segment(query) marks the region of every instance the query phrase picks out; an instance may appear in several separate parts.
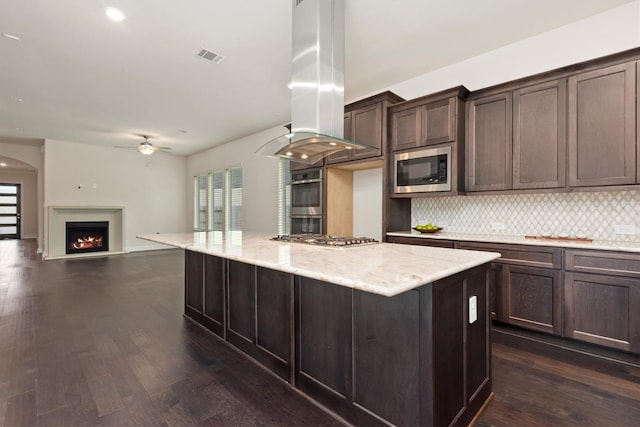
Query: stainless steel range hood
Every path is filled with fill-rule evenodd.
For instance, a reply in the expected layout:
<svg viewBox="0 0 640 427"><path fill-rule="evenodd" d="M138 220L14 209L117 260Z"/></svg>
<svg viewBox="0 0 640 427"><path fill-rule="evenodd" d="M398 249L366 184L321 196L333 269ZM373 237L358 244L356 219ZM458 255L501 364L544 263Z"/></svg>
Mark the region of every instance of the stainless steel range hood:
<svg viewBox="0 0 640 427"><path fill-rule="evenodd" d="M291 99L291 132L270 141L259 149L256 154L288 158L299 162L313 163L330 154L346 149L370 148L365 145L343 139L344 119L344 11L345 5L344 0L293 0L293 23Z"/></svg>

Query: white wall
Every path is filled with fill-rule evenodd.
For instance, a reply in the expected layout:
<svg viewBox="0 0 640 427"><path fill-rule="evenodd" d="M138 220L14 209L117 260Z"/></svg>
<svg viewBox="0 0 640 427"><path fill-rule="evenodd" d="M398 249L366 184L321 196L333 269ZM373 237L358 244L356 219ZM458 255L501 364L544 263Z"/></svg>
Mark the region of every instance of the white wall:
<svg viewBox="0 0 640 427"><path fill-rule="evenodd" d="M591 59L626 50L640 46L640 0L636 1L580 21L466 60L461 62L385 88L408 100L462 84L471 91Z"/></svg>
<svg viewBox="0 0 640 427"><path fill-rule="evenodd" d="M187 163L187 171L188 177L187 188L188 200L193 201L193 176L229 166L238 165L242 166L243 192L243 207L242 212L243 230L276 233L278 221L277 214L278 184L278 160L276 159L254 154L260 147L270 140L287 132L285 126L278 126L228 143L189 157ZM189 203L188 217L187 230L193 229L193 203Z"/></svg>
<svg viewBox="0 0 640 427"><path fill-rule="evenodd" d="M7 183L20 184L20 190L21 196L20 205L21 239L35 239L38 235L38 215L39 211L38 202L38 177L36 169L32 171L24 170L0 170L0 182Z"/></svg>
<svg viewBox="0 0 640 427"><path fill-rule="evenodd" d="M45 140L45 173L44 208L51 206L125 206L125 250L132 251L159 248L158 244L137 239L135 235L155 233L183 232L186 221L187 198L184 189L186 185L186 158L159 152L146 156L140 155L137 151L85 144L51 140Z"/></svg>
<svg viewBox="0 0 640 427"><path fill-rule="evenodd" d="M35 169L37 183L36 188L36 206L37 230L36 232L39 250L42 250L44 239L43 228L44 218L42 209L44 197L44 156L42 146L37 146L24 144L17 140L13 143L0 142L0 155L19 160L31 166ZM27 234L23 227L24 238L32 237L31 231ZM27 197L33 197L33 195L25 194L24 191L28 190L23 188L23 194ZM22 214L31 215L25 211ZM29 207L22 205L25 209Z"/></svg>

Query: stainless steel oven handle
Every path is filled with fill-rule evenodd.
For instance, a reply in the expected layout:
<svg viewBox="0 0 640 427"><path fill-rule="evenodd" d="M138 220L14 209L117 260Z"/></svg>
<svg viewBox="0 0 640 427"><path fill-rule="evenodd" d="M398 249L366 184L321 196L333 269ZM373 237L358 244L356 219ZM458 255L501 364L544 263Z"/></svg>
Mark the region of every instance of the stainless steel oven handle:
<svg viewBox="0 0 640 427"><path fill-rule="evenodd" d="M318 182L322 182L322 179L309 179L307 180L291 181L291 185L301 184L314 183Z"/></svg>

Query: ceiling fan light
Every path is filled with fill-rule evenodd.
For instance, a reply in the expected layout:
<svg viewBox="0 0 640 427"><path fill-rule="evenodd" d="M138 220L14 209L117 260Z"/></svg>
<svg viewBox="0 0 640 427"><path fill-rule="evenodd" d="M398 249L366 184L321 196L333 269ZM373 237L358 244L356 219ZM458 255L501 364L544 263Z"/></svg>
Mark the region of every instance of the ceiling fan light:
<svg viewBox="0 0 640 427"><path fill-rule="evenodd" d="M141 154L146 155L151 155L154 151L153 147L150 143L146 142L144 142L139 145L138 150Z"/></svg>

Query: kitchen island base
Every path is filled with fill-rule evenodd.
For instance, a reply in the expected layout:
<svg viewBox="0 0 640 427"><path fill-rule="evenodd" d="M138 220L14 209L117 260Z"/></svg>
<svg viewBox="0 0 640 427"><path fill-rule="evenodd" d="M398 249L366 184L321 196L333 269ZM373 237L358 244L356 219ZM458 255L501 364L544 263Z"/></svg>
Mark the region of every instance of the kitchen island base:
<svg viewBox="0 0 640 427"><path fill-rule="evenodd" d="M491 356L489 313L488 263L461 272L391 297L385 296L186 249L185 314L249 356L302 393L348 422L357 425L440 426L470 424L491 397Z"/></svg>

